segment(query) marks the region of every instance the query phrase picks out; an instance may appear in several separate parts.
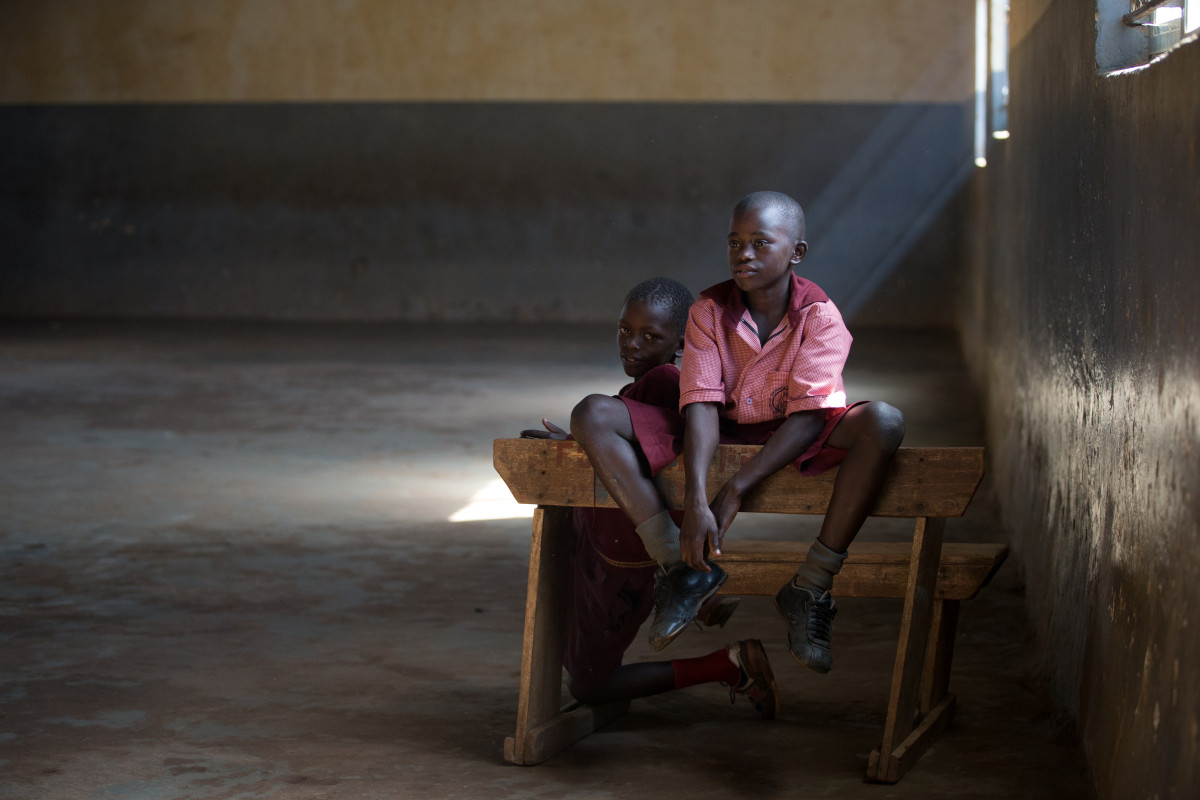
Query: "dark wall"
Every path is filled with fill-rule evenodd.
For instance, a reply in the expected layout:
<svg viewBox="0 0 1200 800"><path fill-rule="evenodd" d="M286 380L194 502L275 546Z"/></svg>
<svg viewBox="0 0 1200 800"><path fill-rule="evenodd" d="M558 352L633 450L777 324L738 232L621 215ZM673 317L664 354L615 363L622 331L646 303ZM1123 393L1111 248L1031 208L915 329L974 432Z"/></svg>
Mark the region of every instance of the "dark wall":
<svg viewBox="0 0 1200 800"><path fill-rule="evenodd" d="M977 226L964 329L969 355L986 387L990 469L1021 564L1046 669L1058 699L1076 717L1102 798L1200 797L1200 380L1200 154L1200 44L1192 42L1144 71L1104 79L1094 74L1095 3L1090 0L1025 1L1012 4L1014 30L1025 31L1012 49L1010 140L995 147L974 188Z"/></svg>
<svg viewBox="0 0 1200 800"><path fill-rule="evenodd" d="M781 188L808 204L829 184L897 103L443 103L148 104L0 106L0 254L0 315L185 316L293 319L558 320L609 321L628 286L652 274L670 274L697 290L726 277L722 244L730 205L747 190ZM867 308L877 321L952 325L946 297L921 291L925 304ZM941 118L951 140L964 139L962 104L923 103L918 109ZM823 232L815 226L808 239L817 253Z"/></svg>

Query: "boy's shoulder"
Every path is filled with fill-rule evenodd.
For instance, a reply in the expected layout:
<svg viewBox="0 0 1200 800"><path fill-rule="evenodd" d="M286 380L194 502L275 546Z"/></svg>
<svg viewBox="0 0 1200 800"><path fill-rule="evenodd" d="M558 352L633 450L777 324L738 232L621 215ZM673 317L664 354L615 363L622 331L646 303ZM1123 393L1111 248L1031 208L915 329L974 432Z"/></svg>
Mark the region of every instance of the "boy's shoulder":
<svg viewBox="0 0 1200 800"><path fill-rule="evenodd" d="M733 278L709 287L700 293L697 304L708 303L724 311L735 327L746 307L742 295ZM816 303L831 302L826 293L814 282L796 275L793 271L791 278L791 296L788 310L793 313Z"/></svg>
<svg viewBox="0 0 1200 800"><path fill-rule="evenodd" d="M699 293L699 298L708 300L723 308L735 304L741 305L743 302L739 291L734 280L730 279L709 287Z"/></svg>
<svg viewBox="0 0 1200 800"><path fill-rule="evenodd" d="M677 406L680 390L680 369L672 363L657 365L636 380L621 389L618 396L631 400L656 406L673 407Z"/></svg>
<svg viewBox="0 0 1200 800"><path fill-rule="evenodd" d="M640 384L650 382L678 380L680 373L679 367L672 363L666 363L655 366L631 383L626 385L626 389L638 386Z"/></svg>

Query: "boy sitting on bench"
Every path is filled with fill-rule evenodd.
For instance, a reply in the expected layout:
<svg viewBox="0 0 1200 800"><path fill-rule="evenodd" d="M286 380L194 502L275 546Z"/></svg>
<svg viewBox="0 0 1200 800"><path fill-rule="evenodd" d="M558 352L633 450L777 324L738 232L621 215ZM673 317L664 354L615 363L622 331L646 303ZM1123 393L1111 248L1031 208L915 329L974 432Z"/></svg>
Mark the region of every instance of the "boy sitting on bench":
<svg viewBox="0 0 1200 800"><path fill-rule="evenodd" d="M831 635L836 606L829 592L849 546L868 515L904 435L903 414L888 404L875 402L847 405L842 373L852 339L836 307L817 286L792 272L807 254L803 208L791 197L776 192L756 192L741 199L734 209L727 244L731 279L706 290L692 307L687 321L678 406L686 421L682 445L668 427L633 431L629 418L600 396L587 397L572 411L571 430L605 488L634 524L647 552L659 564L650 642L657 651L673 641L726 580L724 570L706 558L706 549L719 556L722 539L739 510L742 498L770 475L790 463L804 474L817 474L840 464L828 511L803 567L776 593L776 606L788 623L788 648L797 662L823 673L832 666ZM676 524L638 459L651 441L684 453L685 494L682 526ZM718 443L763 444L763 448L720 488L710 505L706 493L706 475Z"/></svg>
<svg viewBox="0 0 1200 800"><path fill-rule="evenodd" d="M637 698L713 681L730 686L732 698L743 694L766 719L774 716L777 701L774 677L760 641L745 640L697 658L623 665L623 655L653 607L656 561L649 556L626 514L617 509L575 508L572 516L576 543L569 584L564 660L571 694L588 705ZM655 278L636 285L627 296L619 319L617 341L625 373L635 381L621 389L618 397L594 395L589 405L610 417L629 443L633 470L648 480L676 458L670 439L683 435L683 418L678 414L679 370L674 364L682 349L691 293L681 283L665 278ZM723 626L736 603L736 598L712 598L699 613L700 622ZM565 439L568 433L543 418L546 430L522 430L522 437ZM643 429L657 431L659 438L642 442L638 436Z"/></svg>

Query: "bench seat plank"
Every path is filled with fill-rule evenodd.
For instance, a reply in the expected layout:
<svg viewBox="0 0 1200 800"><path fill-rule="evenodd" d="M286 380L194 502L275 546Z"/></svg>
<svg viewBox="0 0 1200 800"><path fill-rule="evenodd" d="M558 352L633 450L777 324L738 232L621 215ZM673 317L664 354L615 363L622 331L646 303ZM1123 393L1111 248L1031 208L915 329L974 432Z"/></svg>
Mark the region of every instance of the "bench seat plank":
<svg viewBox="0 0 1200 800"><path fill-rule="evenodd" d="M870 515L886 517L959 517L964 513L983 476L983 447L902 448L896 453L886 483ZM553 506L617 507L615 503L596 478L586 455L575 441L520 439L498 439L494 445L494 467L519 503ZM801 514L825 514L837 469L817 476L801 476L795 469L786 468L772 475L744 498L741 511ZM756 445L719 445L707 478L710 499L739 468L762 448ZM655 482L666 503L672 508L681 509L684 495L684 470L679 458L657 475Z"/></svg>

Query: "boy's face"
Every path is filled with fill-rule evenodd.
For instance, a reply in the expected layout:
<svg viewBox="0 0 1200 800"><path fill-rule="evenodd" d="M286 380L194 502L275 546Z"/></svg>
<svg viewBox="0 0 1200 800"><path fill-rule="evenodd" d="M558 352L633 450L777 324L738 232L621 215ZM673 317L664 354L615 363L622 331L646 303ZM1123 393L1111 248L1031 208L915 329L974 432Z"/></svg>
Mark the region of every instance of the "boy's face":
<svg viewBox="0 0 1200 800"><path fill-rule="evenodd" d="M657 305L649 305L633 299L623 307L619 321L617 341L624 370L629 377L637 379L656 366L672 362L682 353L683 337L675 328L666 309Z"/></svg>
<svg viewBox="0 0 1200 800"><path fill-rule="evenodd" d="M749 209L733 216L728 241L728 260L732 276L739 289L749 293L773 288L790 279L789 274L793 266L800 263L807 251L807 243L797 238L795 232L779 209L769 207L761 209Z"/></svg>

